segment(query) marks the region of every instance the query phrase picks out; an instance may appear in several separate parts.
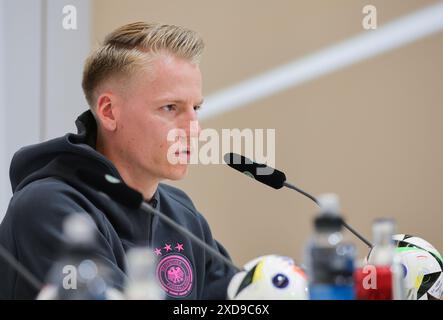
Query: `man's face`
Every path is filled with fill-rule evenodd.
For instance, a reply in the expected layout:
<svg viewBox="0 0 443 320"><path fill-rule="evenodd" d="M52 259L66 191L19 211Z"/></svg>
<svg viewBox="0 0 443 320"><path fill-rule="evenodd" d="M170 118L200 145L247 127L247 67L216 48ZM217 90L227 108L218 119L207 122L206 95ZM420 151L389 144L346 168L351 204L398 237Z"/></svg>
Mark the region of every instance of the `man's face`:
<svg viewBox="0 0 443 320"><path fill-rule="evenodd" d="M117 125L112 144L116 147L123 165L131 171L144 177L147 175L151 178L160 180L165 179L177 180L183 178L187 171L187 164L172 164L168 159L168 148L175 142L167 140L168 134L171 130L182 130L186 133L187 139L180 138L183 148L190 151L190 123L197 120L197 110L202 102L202 84L201 73L197 65L183 59L164 54L160 56L153 61L149 70L134 76L116 107L115 114ZM190 156L184 152L176 155L185 160ZM198 134L200 129L197 122Z"/></svg>

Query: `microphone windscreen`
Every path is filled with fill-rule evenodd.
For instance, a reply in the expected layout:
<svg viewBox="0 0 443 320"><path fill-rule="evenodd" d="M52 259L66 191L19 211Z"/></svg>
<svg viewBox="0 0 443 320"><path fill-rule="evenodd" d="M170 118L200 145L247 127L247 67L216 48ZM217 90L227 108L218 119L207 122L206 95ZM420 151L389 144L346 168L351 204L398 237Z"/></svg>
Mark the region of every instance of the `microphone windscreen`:
<svg viewBox="0 0 443 320"><path fill-rule="evenodd" d="M286 177L284 173L276 169L270 167L264 164L260 164L256 163L249 159L241 155L234 153L228 153L224 155L224 160L226 164L232 168L241 172L254 179L271 187L275 189L279 189L283 187L286 180Z"/></svg>
<svg viewBox="0 0 443 320"><path fill-rule="evenodd" d="M112 175L99 173L90 169L82 168L78 169L76 173L78 178L84 183L100 192L104 193L108 196L113 200L129 208L134 209L139 209L143 201L143 197L142 194L126 185L125 183Z"/></svg>

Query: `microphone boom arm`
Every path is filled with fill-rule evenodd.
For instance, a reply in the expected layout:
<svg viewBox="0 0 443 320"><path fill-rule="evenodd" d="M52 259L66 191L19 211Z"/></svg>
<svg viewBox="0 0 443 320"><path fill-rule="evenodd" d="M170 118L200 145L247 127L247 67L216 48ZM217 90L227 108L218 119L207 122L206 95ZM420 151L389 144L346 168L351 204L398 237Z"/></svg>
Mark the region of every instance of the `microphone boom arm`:
<svg viewBox="0 0 443 320"><path fill-rule="evenodd" d="M370 242L360 234L343 220L342 221L342 225L353 234L363 242L370 248L374 247L373 246L371 242ZM285 181L284 181L283 185L288 188L296 191L304 195L309 198L318 205L319 205L318 201L315 197L295 186Z"/></svg>
<svg viewBox="0 0 443 320"><path fill-rule="evenodd" d="M241 270L227 258L219 252L207 244L202 240L191 232L161 212L155 209L147 203L143 201L141 205L142 210L154 214L170 226L178 231L184 235L185 237L189 237L192 241L196 242L198 245L206 250L212 255L221 260L226 264L238 271Z"/></svg>

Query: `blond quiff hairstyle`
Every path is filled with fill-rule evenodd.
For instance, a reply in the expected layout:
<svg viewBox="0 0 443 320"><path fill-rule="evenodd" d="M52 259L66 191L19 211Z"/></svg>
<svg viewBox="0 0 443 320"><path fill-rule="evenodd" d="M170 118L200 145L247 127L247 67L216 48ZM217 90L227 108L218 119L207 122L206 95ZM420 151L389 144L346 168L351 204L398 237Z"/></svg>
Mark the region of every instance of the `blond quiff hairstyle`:
<svg viewBox="0 0 443 320"><path fill-rule="evenodd" d="M180 26L159 24L155 23L136 22L120 27L105 37L104 43L90 54L85 63L83 74L82 87L89 106L93 109L97 100L96 91L98 86L111 77L116 76L129 76L135 71L140 70L148 65L150 60L157 54L164 52L186 59L194 63L198 63L204 48L204 43L201 37L195 32Z"/></svg>

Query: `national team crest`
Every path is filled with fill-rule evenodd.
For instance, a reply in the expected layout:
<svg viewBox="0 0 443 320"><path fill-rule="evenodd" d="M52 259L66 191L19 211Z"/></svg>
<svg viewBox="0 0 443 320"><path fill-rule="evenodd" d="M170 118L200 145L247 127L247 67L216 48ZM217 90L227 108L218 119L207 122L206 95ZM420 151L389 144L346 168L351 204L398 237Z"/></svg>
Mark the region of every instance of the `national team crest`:
<svg viewBox="0 0 443 320"><path fill-rule="evenodd" d="M183 244L178 244L174 247L168 244L166 244L164 248L159 248L154 251L158 256L164 255L161 249L165 249L167 255L161 258L157 266L156 273L162 288L169 296L177 298L186 297L192 291L194 279L193 278L193 273L191 264L188 258L179 252L184 250ZM177 250L172 250L173 248Z"/></svg>

